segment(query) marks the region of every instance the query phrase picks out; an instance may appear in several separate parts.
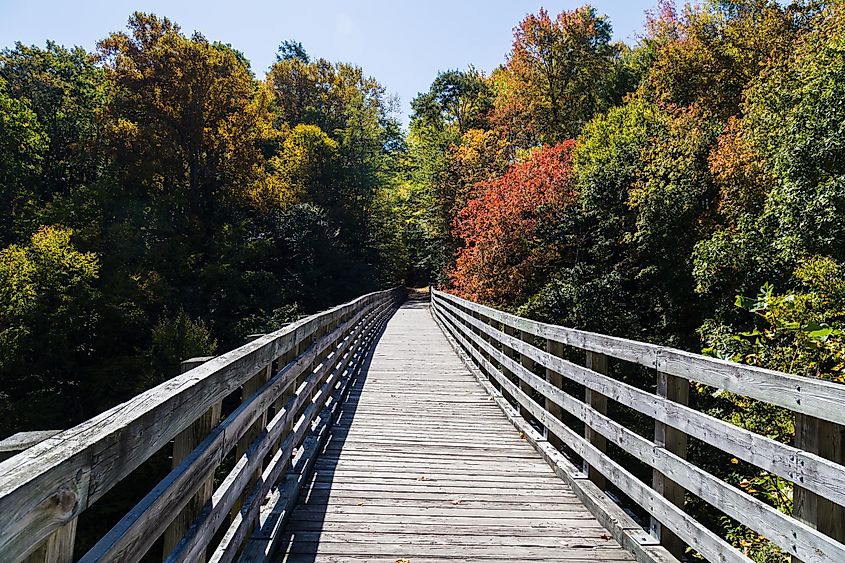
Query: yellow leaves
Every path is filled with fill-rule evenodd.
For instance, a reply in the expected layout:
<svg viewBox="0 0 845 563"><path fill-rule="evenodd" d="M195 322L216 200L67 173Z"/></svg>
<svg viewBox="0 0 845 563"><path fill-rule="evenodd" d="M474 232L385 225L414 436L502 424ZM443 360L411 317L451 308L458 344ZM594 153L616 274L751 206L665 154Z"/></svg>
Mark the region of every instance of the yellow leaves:
<svg viewBox="0 0 845 563"><path fill-rule="evenodd" d="M276 208L284 208L309 200L322 185L327 168L333 164L337 154L338 144L317 126L301 124L291 129L285 128L275 133L282 141L279 154L267 160L262 172L247 191L247 198L256 207L265 211Z"/></svg>
<svg viewBox="0 0 845 563"><path fill-rule="evenodd" d="M96 254L78 252L71 243L72 230L61 226L43 226L31 236L31 248L37 253L53 262L70 269L76 270L78 274L87 277L95 278L99 270L99 263Z"/></svg>

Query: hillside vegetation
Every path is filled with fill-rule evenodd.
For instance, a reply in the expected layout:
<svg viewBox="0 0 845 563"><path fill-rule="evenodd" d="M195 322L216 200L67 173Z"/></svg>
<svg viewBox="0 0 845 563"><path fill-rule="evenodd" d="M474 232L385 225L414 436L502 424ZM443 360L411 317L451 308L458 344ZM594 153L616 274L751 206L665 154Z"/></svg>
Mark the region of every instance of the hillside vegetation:
<svg viewBox="0 0 845 563"><path fill-rule="evenodd" d="M843 382L845 369L845 4L837 0L710 0L692 6L660 2L635 45L614 42L610 20L589 6L554 14L542 10L516 23L509 55L489 74L473 68L444 70L413 100L409 132L400 128L397 100L359 66L313 58L299 42L284 41L267 76L258 76L238 48L184 32L169 19L139 12L130 17L127 31L110 33L93 52L48 43L44 48L19 44L0 55L0 437L22 430L69 427L178 373L180 359L230 350L248 337L365 292L401 283L438 285L462 296L543 321L667 345L797 374ZM710 413L786 442L793 441L793 422L783 412L700 387L692 400ZM729 481L788 513L792 492L781 480L726 460L702 459ZM715 513L709 524L760 561L784 559L767 541Z"/></svg>

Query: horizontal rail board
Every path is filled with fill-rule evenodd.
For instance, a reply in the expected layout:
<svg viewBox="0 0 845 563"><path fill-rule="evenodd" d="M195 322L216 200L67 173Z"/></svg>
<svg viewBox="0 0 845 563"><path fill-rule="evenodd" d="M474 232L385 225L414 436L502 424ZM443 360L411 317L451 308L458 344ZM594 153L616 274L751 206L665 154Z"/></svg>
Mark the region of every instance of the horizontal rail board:
<svg viewBox="0 0 845 563"><path fill-rule="evenodd" d="M545 367L639 412L701 440L754 465L794 482L840 504L845 504L845 471L841 465L812 453L804 451L715 418L692 408L653 394L548 353L469 316L463 316L463 320L495 340L528 357ZM447 309L460 314L459 310L448 304L443 304Z"/></svg>
<svg viewBox="0 0 845 563"><path fill-rule="evenodd" d="M663 424L783 478L840 506L845 505L845 466L805 450L776 441L573 362L531 344L532 337L628 361L686 380L693 380L834 423L845 420L845 386L727 362L659 346L530 321L432 289L432 312L481 370L519 408L501 407L513 416L532 418L601 474L687 544L711 561L746 561L750 560L647 484L637 479L603 451L550 412L564 411L586 425L589 434L600 436L699 498L773 542L789 555L808 563L845 561L845 544L824 532L763 502L660 445L629 429L586 401L574 397L559 387L560 376L654 419L656 424ZM545 368L545 378L534 372L535 368ZM550 442L536 443L537 448L548 448Z"/></svg>
<svg viewBox="0 0 845 563"><path fill-rule="evenodd" d="M587 440L549 414L544 408L529 397L490 362L480 354L479 349L472 345L470 340L480 343L481 339L465 327L462 331L460 323L447 312L438 311L453 335L482 367L489 374L523 407L550 429L572 450L600 472L639 505L660 521L677 532L680 537L709 560L727 563L751 563L749 559L683 511L665 499L616 462L612 460Z"/></svg>
<svg viewBox="0 0 845 563"><path fill-rule="evenodd" d="M695 381L744 396L845 426L845 385L817 379L797 376L767 369L744 365L661 346L533 321L468 301L458 297L432 289L432 296L453 303L526 333L574 347L642 365L672 375Z"/></svg>
<svg viewBox="0 0 845 563"><path fill-rule="evenodd" d="M534 389L572 414L609 440L717 508L761 534L772 539L782 549L806 562L825 562L845 561L845 546L801 522L790 517L735 488L684 459L677 456L628 429L584 403L556 388L518 363L470 332L466 335L497 361ZM532 407L532 414L538 416L539 422L557 434L565 427L547 412ZM489 369L495 373L502 374L490 364ZM509 389L514 385L508 382Z"/></svg>
<svg viewBox="0 0 845 563"><path fill-rule="evenodd" d="M199 488L211 472L236 445L260 416L295 380L318 354L334 344L344 331L359 321L366 311L362 310L352 318L312 345L296 359L284 367L223 421L211 431L208 437L114 528L83 558L82 562L106 560L136 561L147 551L178 510L182 508ZM284 410L281 425L290 424L293 415L304 399L300 394L298 400Z"/></svg>
<svg viewBox="0 0 845 563"><path fill-rule="evenodd" d="M230 449L264 425L265 414L299 375L313 363L326 362L324 355L364 317L372 323L374 312L387 310L400 299L399 289L371 293L290 324L273 333L259 337L237 349L210 360L75 427L54 436L0 464L0 552L3 560L21 561L54 531L69 523L123 479L222 400L242 388L250 390L243 403L188 456L174 471L149 494L143 513L130 513L90 554L89 560L109 559L138 560L209 476ZM302 353L292 352L297 357L254 393L255 386L243 387L257 375L308 340L309 347ZM242 491L252 473L245 472L236 484ZM266 429L259 432L259 439L268 435ZM246 467L255 472L255 462ZM329 361L338 359L329 353Z"/></svg>

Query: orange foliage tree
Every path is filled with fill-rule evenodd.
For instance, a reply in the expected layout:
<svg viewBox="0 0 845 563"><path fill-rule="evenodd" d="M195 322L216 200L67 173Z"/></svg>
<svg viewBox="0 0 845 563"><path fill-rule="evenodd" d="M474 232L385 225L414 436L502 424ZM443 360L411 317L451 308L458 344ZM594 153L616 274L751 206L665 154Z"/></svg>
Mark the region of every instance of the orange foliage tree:
<svg viewBox="0 0 845 563"><path fill-rule="evenodd" d="M570 140L554 146L537 149L525 162L514 164L502 177L478 183L475 191L478 195L459 212L454 222L452 234L464 244L457 252L456 264L449 277L454 290L470 299L499 305L520 301L531 294L543 282L561 254L560 245L549 234L561 216L575 200L571 158L574 141Z"/></svg>

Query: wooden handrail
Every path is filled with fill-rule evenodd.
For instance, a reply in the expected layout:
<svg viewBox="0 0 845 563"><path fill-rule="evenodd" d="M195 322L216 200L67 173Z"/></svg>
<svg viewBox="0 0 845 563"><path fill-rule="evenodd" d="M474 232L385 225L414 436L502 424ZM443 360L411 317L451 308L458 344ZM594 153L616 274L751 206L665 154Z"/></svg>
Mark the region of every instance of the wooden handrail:
<svg viewBox="0 0 845 563"><path fill-rule="evenodd" d="M323 409L331 402L335 388L349 377L375 328L388 317L403 298L403 292L398 289L368 294L319 314L309 316L206 362L77 426L53 436L0 464L0 561L20 561L34 553L38 558L53 561L71 561L77 516L178 435L204 421L207 433L179 464L84 557L85 561L115 560L138 561L206 483L217 484L205 509L198 514L168 557L172 561L203 560L209 542L229 516L230 509L240 506L232 515L234 531L221 557L228 561L257 522L258 507L296 454ZM216 468L237 448L234 465L220 483L211 480ZM240 404L220 422L219 404L228 396L240 396Z"/></svg>
<svg viewBox="0 0 845 563"><path fill-rule="evenodd" d="M691 493L767 538L800 561L845 561L841 523L845 513L845 467L842 458L830 459L803 446L804 442L790 446L718 419L686 405L685 386L692 380L791 410L799 421L805 417L840 429L845 419L845 386L710 358L678 350L532 321L432 289L432 312L484 376L526 417L541 425L551 441L564 444L584 460L588 472L576 475L568 465L573 482L587 478L595 470L652 516L656 525L650 528L676 556L687 544L710 561L750 561L747 557L684 511L684 490ZM794 483L798 493L814 500L790 516L745 493L685 459L688 435ZM657 393L646 391L607 375L606 357L634 363L654 369L657 376ZM597 397L614 401L655 420L655 439L648 439L608 416ZM604 442L610 442L654 469L654 480L650 487L606 452ZM588 367L564 359L560 345L585 351ZM561 389L563 379L583 385L589 394L582 401ZM565 412L584 423L586 437L569 427L562 419ZM525 365L526 359L545 369L543 377ZM547 349L536 347L531 339L543 339Z"/></svg>

